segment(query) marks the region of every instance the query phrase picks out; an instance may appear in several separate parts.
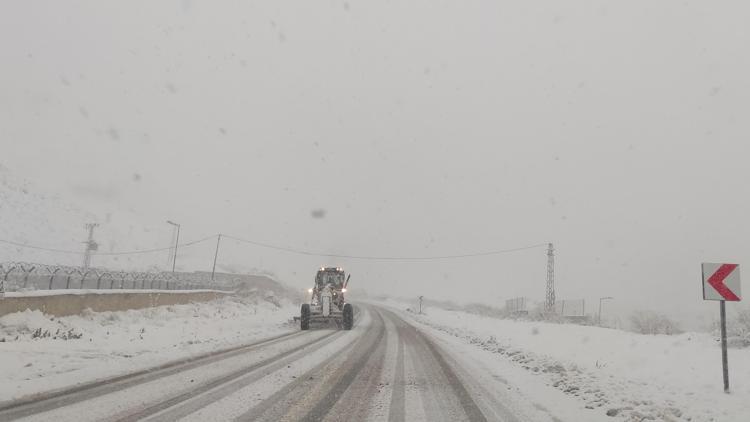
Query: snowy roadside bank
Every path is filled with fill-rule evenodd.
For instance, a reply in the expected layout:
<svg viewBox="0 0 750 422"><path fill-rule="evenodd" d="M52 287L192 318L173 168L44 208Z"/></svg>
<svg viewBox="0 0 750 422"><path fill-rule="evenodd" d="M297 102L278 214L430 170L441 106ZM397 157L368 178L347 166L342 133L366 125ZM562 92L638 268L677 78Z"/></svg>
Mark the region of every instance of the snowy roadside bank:
<svg viewBox="0 0 750 422"><path fill-rule="evenodd" d="M497 376L505 378L538 403L565 407L549 398L559 396L545 388L539 388L540 383L574 399L580 410L581 420L602 420L610 416L614 420L719 421L745 421L750 413L750 349L730 349L730 366L731 394L724 394L722 389L720 351L715 338L706 333L686 333L675 336L651 336L598 327L496 319L461 312L430 308L424 316L405 311L407 304L390 301L382 304L397 309L403 315L464 353L468 351L497 371Z"/></svg>
<svg viewBox="0 0 750 422"><path fill-rule="evenodd" d="M17 312L0 317L0 380L0 402L17 399L24 396L133 372L195 355L239 345L293 330L290 320L298 308L284 301L277 305L257 297L227 297L213 301L116 312L90 312L75 316L53 317L38 311Z"/></svg>

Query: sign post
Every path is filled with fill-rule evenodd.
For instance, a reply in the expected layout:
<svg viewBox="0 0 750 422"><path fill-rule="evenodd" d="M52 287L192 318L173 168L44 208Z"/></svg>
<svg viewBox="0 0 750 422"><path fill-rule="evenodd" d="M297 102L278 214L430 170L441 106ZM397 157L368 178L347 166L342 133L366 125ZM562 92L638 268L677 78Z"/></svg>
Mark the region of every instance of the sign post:
<svg viewBox="0 0 750 422"><path fill-rule="evenodd" d="M722 355L722 367L723 373L724 391L729 392L728 365L727 346L726 323L725 301L723 299L720 303L720 323Z"/></svg>
<svg viewBox="0 0 750 422"><path fill-rule="evenodd" d="M722 363L724 390L727 394L729 391L728 367L725 301L740 301L741 288L740 287L740 272L738 264L719 263L702 263L703 287L703 296L704 300L718 300L720 303L720 322L722 357Z"/></svg>

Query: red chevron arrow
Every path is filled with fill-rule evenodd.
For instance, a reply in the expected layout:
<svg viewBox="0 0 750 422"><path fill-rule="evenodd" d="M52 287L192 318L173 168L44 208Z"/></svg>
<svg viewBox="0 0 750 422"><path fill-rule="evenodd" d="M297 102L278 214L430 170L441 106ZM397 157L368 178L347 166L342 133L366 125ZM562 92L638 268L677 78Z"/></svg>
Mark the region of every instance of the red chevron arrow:
<svg viewBox="0 0 750 422"><path fill-rule="evenodd" d="M724 284L724 280L734 271L738 264L722 264L712 276L707 281L725 300L734 301L738 301L741 299Z"/></svg>

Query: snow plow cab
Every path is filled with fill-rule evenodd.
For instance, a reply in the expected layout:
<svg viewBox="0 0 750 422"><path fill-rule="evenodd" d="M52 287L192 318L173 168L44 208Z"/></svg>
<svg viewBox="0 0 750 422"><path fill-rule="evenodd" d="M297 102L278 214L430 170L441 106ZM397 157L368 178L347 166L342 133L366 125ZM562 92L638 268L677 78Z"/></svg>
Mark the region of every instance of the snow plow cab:
<svg viewBox="0 0 750 422"><path fill-rule="evenodd" d="M349 331L353 325L353 306L345 302L345 295L350 275L348 277L342 268L332 267L323 267L316 273L314 286L307 291L311 294L309 303L304 303L301 308L300 325L302 330L308 330L311 323L326 323L335 322L338 327Z"/></svg>

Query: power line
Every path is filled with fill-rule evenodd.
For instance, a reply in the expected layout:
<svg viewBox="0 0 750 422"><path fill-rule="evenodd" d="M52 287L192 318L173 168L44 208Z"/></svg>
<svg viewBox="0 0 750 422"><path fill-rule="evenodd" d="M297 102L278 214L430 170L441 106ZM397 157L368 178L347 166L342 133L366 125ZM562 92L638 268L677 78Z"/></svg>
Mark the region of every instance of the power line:
<svg viewBox="0 0 750 422"><path fill-rule="evenodd" d="M31 245L0 239L0 243L3 243L19 247L58 253L72 254L79 255L83 255L83 253L79 251L75 251L43 247ZM164 251L173 249L174 245L169 247L141 250L122 251L114 252L100 252L92 253L92 256L97 255L101 256L126 255L140 254ZM219 235L213 235L197 240L180 244L179 247L184 247L193 245L212 239Z"/></svg>
<svg viewBox="0 0 750 422"><path fill-rule="evenodd" d="M23 244L16 242L0 239L0 243L3 243L18 247L40 250L51 252L71 254L82 255L83 253L79 251L74 251L58 249L41 247L37 246Z"/></svg>
<svg viewBox="0 0 750 422"><path fill-rule="evenodd" d="M533 245L515 248L499 250L451 255L425 256L372 256L350 255L314 252L291 248L277 246L265 243L240 238L228 235L221 236L237 241L262 247L300 255L349 259L380 261L421 261L440 260L487 256L515 252L542 247L548 244L542 243Z"/></svg>
<svg viewBox="0 0 750 422"><path fill-rule="evenodd" d="M107 252L97 253L94 255L128 255L149 253L170 250L176 248L173 246L168 247L158 248L153 249L143 250L137 250L117 252ZM214 238L218 236L217 234L214 234L201 239L185 243L178 244L177 247L185 247L197 244Z"/></svg>
<svg viewBox="0 0 750 422"><path fill-rule="evenodd" d="M543 243L520 247L507 249L448 255L424 256L379 256L324 253L280 246L241 238L224 234L215 234L193 241L179 244L178 247L186 247L207 241L220 236L243 243L265 248L299 255L373 261L426 261L445 260L498 255L543 247L548 245ZM100 252L92 253L92 256L110 256L144 254L172 250L174 246L140 250L108 252ZM0 239L0 242L19 247L67 254L82 255L80 251L75 251L43 247Z"/></svg>

